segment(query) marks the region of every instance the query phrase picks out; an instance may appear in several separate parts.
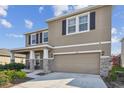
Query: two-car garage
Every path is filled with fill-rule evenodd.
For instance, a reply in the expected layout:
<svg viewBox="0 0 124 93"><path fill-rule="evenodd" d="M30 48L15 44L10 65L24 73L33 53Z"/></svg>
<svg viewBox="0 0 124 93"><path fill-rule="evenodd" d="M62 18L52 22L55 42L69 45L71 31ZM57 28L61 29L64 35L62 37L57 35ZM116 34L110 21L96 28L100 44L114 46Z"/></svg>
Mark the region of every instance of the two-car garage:
<svg viewBox="0 0 124 93"><path fill-rule="evenodd" d="M74 72L78 73L93 74L99 74L100 70L100 52L88 52L84 53L86 52L74 53L75 52L71 53L64 53L66 54L62 53L56 53L54 56L54 61L52 65L52 71L61 72Z"/></svg>

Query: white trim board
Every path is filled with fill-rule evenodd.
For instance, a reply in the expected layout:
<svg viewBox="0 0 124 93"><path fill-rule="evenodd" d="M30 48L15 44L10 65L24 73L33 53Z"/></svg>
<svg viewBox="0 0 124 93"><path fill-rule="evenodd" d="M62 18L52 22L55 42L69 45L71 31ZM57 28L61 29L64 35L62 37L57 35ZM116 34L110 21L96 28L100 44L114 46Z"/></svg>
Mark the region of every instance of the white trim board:
<svg viewBox="0 0 124 93"><path fill-rule="evenodd" d="M63 52L57 53L53 53L53 55L62 55L75 54L79 54L92 53L101 53L103 51L99 50L93 50L89 51L80 51L68 52Z"/></svg>
<svg viewBox="0 0 124 93"><path fill-rule="evenodd" d="M53 47L56 49L61 48L68 48L72 47L85 46L93 45L106 44L111 43L111 41L102 41L104 42L99 42L91 43L79 44L71 45L61 46L57 46Z"/></svg>
<svg viewBox="0 0 124 93"><path fill-rule="evenodd" d="M43 45L33 46L21 48L18 48L12 49L12 51L16 51L25 49L29 49L40 48L46 48L44 47L53 49L53 47L47 44L45 44Z"/></svg>
<svg viewBox="0 0 124 93"><path fill-rule="evenodd" d="M112 42L110 41L104 41L102 42L89 43L79 44L72 45L60 46L56 46L54 47L47 44L34 46L27 47L21 48L16 48L11 50L14 51L24 49L29 49L38 48L42 47L40 48L45 47L47 47L53 49L66 48L74 47L83 46L95 45L104 44L108 44Z"/></svg>

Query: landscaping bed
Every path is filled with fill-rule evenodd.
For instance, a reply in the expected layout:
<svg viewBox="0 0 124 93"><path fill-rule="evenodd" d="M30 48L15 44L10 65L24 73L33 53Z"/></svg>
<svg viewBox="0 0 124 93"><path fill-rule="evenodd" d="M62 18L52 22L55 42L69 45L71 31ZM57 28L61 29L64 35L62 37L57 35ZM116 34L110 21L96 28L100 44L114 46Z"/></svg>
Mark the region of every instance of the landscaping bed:
<svg viewBox="0 0 124 93"><path fill-rule="evenodd" d="M118 66L114 66L110 72L109 73L108 77L107 78L103 78L104 81L109 88L124 88L124 68Z"/></svg>
<svg viewBox="0 0 124 93"><path fill-rule="evenodd" d="M32 79L32 78L27 77L25 72L20 70L24 68L24 65L19 63L9 63L11 64L1 65L0 66L0 87L6 87L4 88L14 86L16 84L22 83L28 81Z"/></svg>
<svg viewBox="0 0 124 93"><path fill-rule="evenodd" d="M44 76L42 75L46 75L46 73L38 73L37 75Z"/></svg>
<svg viewBox="0 0 124 93"><path fill-rule="evenodd" d="M8 88L16 85L22 83L26 82L33 79L33 78L26 77L22 79L17 79L14 81L8 83L8 84L1 86L1 88Z"/></svg>

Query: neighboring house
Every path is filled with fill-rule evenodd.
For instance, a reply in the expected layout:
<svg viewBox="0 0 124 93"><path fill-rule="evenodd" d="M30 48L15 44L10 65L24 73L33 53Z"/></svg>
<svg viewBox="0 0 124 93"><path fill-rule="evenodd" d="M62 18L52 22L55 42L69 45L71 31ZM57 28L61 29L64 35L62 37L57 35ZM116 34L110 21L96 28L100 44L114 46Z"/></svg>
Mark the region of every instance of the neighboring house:
<svg viewBox="0 0 124 93"><path fill-rule="evenodd" d="M0 49L0 64L4 64L2 65L10 63L10 57L11 59L10 55L11 56L10 54L10 50L8 49ZM15 62L20 63L26 62L25 61L25 55L20 54L16 54L14 55L15 57Z"/></svg>
<svg viewBox="0 0 124 93"><path fill-rule="evenodd" d="M124 67L124 37L121 41L121 66Z"/></svg>
<svg viewBox="0 0 124 93"><path fill-rule="evenodd" d="M46 73L50 71L71 72L83 73L90 74L100 74L100 62L102 57L104 58L108 57L107 58L111 56L111 14L112 6L103 5L99 5L97 6L90 6L76 11L71 13L60 16L53 18L47 20L48 25L48 29L42 29L34 32L30 32L25 34L26 40L26 45L24 48L14 49L10 52L15 53L19 53L26 54L27 61L26 62L27 68L30 68L31 70L38 69L43 69Z"/></svg>

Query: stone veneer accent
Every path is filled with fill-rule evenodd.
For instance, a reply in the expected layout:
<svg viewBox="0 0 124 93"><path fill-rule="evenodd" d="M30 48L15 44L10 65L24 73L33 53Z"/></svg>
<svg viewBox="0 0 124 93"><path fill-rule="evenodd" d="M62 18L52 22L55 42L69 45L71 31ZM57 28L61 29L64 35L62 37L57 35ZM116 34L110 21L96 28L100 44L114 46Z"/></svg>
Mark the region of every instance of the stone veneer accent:
<svg viewBox="0 0 124 93"><path fill-rule="evenodd" d="M49 63L48 59L43 59L43 69L44 73L49 73L49 64L48 61Z"/></svg>
<svg viewBox="0 0 124 93"><path fill-rule="evenodd" d="M111 63L111 57L101 56L100 61L100 75L104 77L107 77L109 72L110 71L112 66Z"/></svg>
<svg viewBox="0 0 124 93"><path fill-rule="evenodd" d="M35 69L34 66L34 60L32 59L29 60L30 64L30 69L32 73Z"/></svg>

